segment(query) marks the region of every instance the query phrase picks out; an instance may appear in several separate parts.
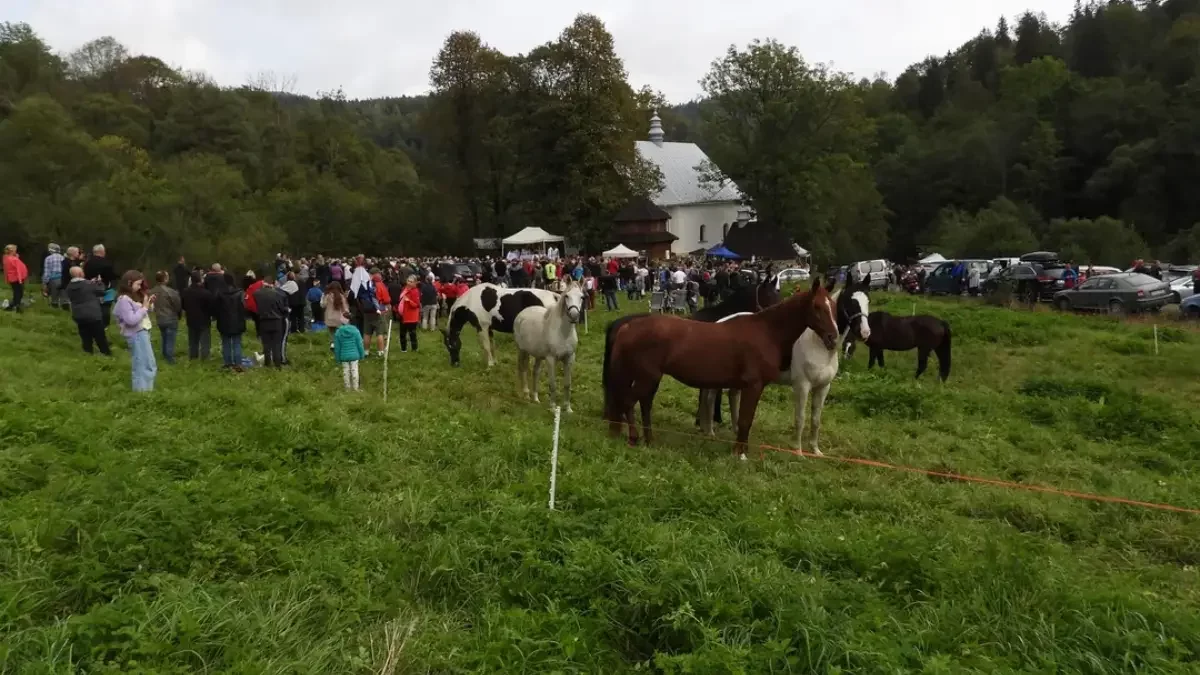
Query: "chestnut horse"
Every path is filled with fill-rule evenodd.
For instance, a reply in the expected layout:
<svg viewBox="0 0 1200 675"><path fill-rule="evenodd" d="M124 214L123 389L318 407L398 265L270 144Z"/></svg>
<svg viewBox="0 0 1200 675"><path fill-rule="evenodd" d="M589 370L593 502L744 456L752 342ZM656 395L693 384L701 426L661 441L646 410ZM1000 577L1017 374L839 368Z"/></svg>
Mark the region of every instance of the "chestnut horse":
<svg viewBox="0 0 1200 675"><path fill-rule="evenodd" d="M750 316L722 324L705 323L664 315L647 316L622 325L614 332L606 388L606 417L613 435L619 435L623 423L629 424L629 443L637 444L637 434L633 418L633 406L641 404L643 432L648 444L652 439L650 411L659 382L664 375L670 375L687 386L699 389L736 389L741 391L737 438L733 453L744 459L746 446L759 399L766 385L776 380L796 341L807 328L813 330L830 350L835 349L839 338L832 299L818 278L814 278L812 289Z"/></svg>

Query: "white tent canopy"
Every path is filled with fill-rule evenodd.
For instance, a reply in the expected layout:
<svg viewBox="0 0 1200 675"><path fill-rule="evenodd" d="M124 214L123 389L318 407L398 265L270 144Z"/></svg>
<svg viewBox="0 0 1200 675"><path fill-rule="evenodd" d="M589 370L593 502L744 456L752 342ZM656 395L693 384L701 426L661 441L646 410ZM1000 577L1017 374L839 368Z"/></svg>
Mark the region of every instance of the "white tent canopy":
<svg viewBox="0 0 1200 675"><path fill-rule="evenodd" d="M634 258L638 257L638 253L622 244L620 244L609 250L603 252L602 256L605 258Z"/></svg>
<svg viewBox="0 0 1200 675"><path fill-rule="evenodd" d="M564 237L550 234L540 227L527 227L519 232L503 239L502 243L505 247L538 245L542 244L564 242Z"/></svg>
<svg viewBox="0 0 1200 675"><path fill-rule="evenodd" d="M933 264L937 263L946 262L947 259L939 253L933 253L917 261L921 264Z"/></svg>

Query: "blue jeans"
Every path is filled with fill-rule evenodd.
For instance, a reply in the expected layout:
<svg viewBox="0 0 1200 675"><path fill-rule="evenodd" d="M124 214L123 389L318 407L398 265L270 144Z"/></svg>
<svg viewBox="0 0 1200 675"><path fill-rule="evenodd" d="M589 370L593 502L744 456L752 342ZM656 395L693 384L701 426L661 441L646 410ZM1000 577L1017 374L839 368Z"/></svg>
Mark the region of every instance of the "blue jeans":
<svg viewBox="0 0 1200 675"><path fill-rule="evenodd" d="M132 358L132 389L136 392L152 392L157 369L149 331L141 330L126 339Z"/></svg>
<svg viewBox="0 0 1200 675"><path fill-rule="evenodd" d="M604 296L606 303L606 308L609 310L617 310L618 306L615 291L609 290L604 291Z"/></svg>
<svg viewBox="0 0 1200 675"><path fill-rule="evenodd" d="M242 335L221 335L221 343L223 362L226 367L241 366L242 362Z"/></svg>
<svg viewBox="0 0 1200 675"><path fill-rule="evenodd" d="M178 325L160 325L159 328L162 340L161 350L165 361L169 364L175 364L176 339L178 331Z"/></svg>

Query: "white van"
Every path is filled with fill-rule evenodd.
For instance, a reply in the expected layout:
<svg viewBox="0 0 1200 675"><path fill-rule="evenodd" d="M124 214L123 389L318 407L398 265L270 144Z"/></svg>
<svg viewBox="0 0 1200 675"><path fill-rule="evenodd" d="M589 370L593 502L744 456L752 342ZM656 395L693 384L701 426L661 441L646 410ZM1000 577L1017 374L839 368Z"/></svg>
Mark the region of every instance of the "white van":
<svg viewBox="0 0 1200 675"><path fill-rule="evenodd" d="M870 288L886 290L888 286L889 273L891 265L886 260L878 259L857 262L850 265L848 271L850 278L855 280L870 277Z"/></svg>

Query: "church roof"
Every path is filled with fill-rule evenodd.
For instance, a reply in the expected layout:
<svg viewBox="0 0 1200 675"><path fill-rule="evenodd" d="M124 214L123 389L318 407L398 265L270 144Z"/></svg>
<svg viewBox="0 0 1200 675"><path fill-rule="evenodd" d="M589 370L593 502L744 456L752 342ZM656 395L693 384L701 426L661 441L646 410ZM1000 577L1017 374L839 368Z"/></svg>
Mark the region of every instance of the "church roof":
<svg viewBox="0 0 1200 675"><path fill-rule="evenodd" d="M709 160L705 153L694 143L647 141L636 141L636 147L640 155L657 166L663 175L663 190L652 198L653 202L661 207L703 203L740 201L741 195L737 187L729 182L714 191L700 184L700 166Z"/></svg>
<svg viewBox="0 0 1200 675"><path fill-rule="evenodd" d="M637 197L632 200L614 216L614 222L642 222L665 221L671 219L671 215L644 197Z"/></svg>

